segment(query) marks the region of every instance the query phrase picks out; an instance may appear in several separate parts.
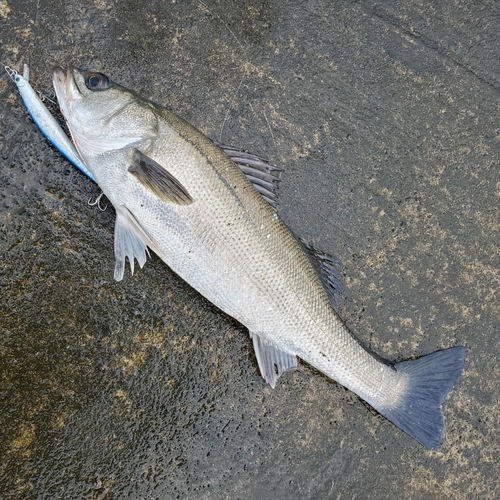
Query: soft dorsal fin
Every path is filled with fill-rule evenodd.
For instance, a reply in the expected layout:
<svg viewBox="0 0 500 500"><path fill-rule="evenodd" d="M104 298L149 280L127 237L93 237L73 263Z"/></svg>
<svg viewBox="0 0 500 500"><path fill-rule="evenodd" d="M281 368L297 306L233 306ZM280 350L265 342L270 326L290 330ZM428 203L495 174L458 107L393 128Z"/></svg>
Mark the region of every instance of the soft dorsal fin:
<svg viewBox="0 0 500 500"><path fill-rule="evenodd" d="M254 333L250 332L256 356L262 377L274 389L277 380L282 373L293 370L297 367L297 360L296 356L288 354L276 347L273 343Z"/></svg>
<svg viewBox="0 0 500 500"><path fill-rule="evenodd" d="M337 258L318 249L302 238L298 238L310 259L310 260L317 272L329 297L331 305L338 314L339 312L339 296L344 288L342 277L341 263Z"/></svg>
<svg viewBox="0 0 500 500"><path fill-rule="evenodd" d="M267 159L238 148L228 146L215 142L238 167L245 175L255 188L273 208L277 208L278 205L279 173L284 170L272 164Z"/></svg>
<svg viewBox="0 0 500 500"><path fill-rule="evenodd" d="M142 185L159 198L164 201L181 205L186 205L192 203L192 199L188 192L180 182L163 167L151 158L136 149L134 153L132 165L127 170L137 178Z"/></svg>

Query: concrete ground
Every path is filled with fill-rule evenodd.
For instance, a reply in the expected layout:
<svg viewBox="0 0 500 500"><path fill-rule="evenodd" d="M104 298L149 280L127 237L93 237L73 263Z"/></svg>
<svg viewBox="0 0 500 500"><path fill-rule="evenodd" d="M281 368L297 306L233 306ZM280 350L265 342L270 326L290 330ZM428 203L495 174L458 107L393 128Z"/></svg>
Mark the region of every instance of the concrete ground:
<svg viewBox="0 0 500 500"><path fill-rule="evenodd" d="M398 2L303 0L232 2L228 0L74 1L0 0L0 61L19 70L24 62L30 63L32 86L51 98L51 68L69 63L104 72L116 81L173 110L213 138L265 155L283 168L280 214L292 230L342 259L346 285L340 313L353 332L373 350L391 360L401 360L459 344L470 348L463 377L445 402L446 436L440 451L427 451L352 394L305 364L281 378L274 391L261 380L247 331L188 287L154 255L140 271L118 283L113 280L113 210L100 211L86 203L100 191L57 153L34 127L6 73L0 79L0 496L4 499L343 499L498 499L500 449L499 358L500 130L500 9L495 2L417 0Z"/></svg>

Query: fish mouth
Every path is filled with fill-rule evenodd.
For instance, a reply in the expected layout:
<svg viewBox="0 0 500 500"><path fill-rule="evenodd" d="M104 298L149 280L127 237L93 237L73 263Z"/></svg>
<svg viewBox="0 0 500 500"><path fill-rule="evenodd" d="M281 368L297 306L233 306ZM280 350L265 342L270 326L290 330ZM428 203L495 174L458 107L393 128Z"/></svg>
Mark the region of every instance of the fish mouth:
<svg viewBox="0 0 500 500"><path fill-rule="evenodd" d="M56 77L60 80L58 81L64 81L66 78L66 71L62 68L58 66L56 66L55 68L54 66L53 73L55 79Z"/></svg>
<svg viewBox="0 0 500 500"><path fill-rule="evenodd" d="M82 94L79 89L74 76L74 70L72 66L68 66L66 70L60 67L55 67L53 71L53 85L61 107L65 101L70 103L82 99Z"/></svg>
<svg viewBox="0 0 500 500"><path fill-rule="evenodd" d="M70 119L74 114L72 111L72 105L76 101L81 100L83 96L79 89L74 77L73 67L69 66L66 70L56 66L53 71L53 84L61 112L65 120L74 144L81 156L81 152L78 145L78 135Z"/></svg>

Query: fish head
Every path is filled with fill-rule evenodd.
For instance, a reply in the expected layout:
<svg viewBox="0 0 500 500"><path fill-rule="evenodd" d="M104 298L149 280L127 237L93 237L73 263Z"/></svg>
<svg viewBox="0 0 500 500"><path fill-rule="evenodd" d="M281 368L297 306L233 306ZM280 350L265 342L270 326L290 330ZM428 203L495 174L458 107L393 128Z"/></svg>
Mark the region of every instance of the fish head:
<svg viewBox="0 0 500 500"><path fill-rule="evenodd" d="M104 74L97 72L91 72L69 66L66 70L58 67L53 70L53 84L62 113L67 123L76 147L82 156L99 154L130 147L137 147L157 138L158 134L158 119L153 105L142 99L131 91L115 83Z"/></svg>

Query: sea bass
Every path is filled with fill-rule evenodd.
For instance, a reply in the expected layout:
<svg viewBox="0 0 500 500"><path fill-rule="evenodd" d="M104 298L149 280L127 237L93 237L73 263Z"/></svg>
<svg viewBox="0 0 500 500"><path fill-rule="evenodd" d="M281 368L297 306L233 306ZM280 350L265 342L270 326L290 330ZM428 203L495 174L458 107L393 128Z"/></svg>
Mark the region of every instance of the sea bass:
<svg viewBox="0 0 500 500"><path fill-rule="evenodd" d="M392 364L365 349L350 333L335 311L324 285L303 247L244 174L221 148L188 123L167 109L142 98L99 73L69 67L66 71L56 68L53 75L54 89L77 150L86 166L116 210L114 249L116 261L114 275L116 280L122 280L127 257L133 273L135 259L143 267L149 247L175 272L211 302L248 328L262 376L273 388L280 374L297 366L297 356L357 394L383 415L427 448L437 449L443 440L444 428L441 404L461 374L466 354L465 347L455 347L414 360Z"/></svg>

